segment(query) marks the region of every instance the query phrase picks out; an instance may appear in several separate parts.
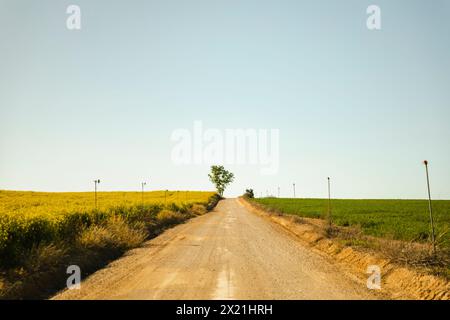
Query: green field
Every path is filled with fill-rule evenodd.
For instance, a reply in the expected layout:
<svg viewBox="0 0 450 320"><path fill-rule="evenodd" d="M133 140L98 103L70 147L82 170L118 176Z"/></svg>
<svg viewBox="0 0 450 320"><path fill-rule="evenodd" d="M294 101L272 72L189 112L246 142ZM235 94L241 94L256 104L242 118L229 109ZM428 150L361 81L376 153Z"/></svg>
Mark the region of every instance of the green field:
<svg viewBox="0 0 450 320"><path fill-rule="evenodd" d="M416 241L423 242L428 240L430 235L430 227L428 205L427 200L348 200L340 199L331 201L332 213L332 222L340 226L359 226L364 234L374 236L399 240ZM295 199L273 198L259 198L252 200L267 208L289 214L313 218L327 218L328 199ZM450 247L450 200L437 200L432 202L436 232L437 235L445 234L439 238L442 247Z"/></svg>

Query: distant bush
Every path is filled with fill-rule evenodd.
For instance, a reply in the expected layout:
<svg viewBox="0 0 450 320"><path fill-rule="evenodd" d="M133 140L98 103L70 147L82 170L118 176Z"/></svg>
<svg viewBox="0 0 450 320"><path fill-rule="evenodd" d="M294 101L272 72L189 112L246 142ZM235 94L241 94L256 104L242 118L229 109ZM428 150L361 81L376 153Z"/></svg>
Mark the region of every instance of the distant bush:
<svg viewBox="0 0 450 320"><path fill-rule="evenodd" d="M246 189L245 194L244 192L244 197L249 198L254 198L254 193L253 189Z"/></svg>

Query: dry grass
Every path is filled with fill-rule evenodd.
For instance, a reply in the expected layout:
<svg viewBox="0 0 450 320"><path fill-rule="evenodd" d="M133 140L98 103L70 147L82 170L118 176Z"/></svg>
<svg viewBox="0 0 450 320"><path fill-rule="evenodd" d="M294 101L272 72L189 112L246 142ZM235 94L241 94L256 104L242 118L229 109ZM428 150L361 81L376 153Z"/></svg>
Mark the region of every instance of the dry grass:
<svg viewBox="0 0 450 320"><path fill-rule="evenodd" d="M321 233L326 237L334 239L345 245L375 252L383 256L393 262L400 265L407 266L422 270L435 275L441 276L450 280L449 265L450 267L450 252L444 248L438 247L436 253L433 253L432 246L429 244L412 241L402 241L386 238L381 238L364 235L363 231L358 227L341 227L333 225L331 226L324 224L320 226Z"/></svg>
<svg viewBox="0 0 450 320"><path fill-rule="evenodd" d="M187 219L189 217L186 215L184 215L178 212L171 211L169 210L164 209L158 213L157 216L157 220L161 222L161 224L165 226L167 225L168 226L179 223Z"/></svg>
<svg viewBox="0 0 450 320"><path fill-rule="evenodd" d="M193 206L191 208L191 212L195 215L202 215L206 213L207 211L208 210L204 206L197 204L193 204Z"/></svg>
<svg viewBox="0 0 450 320"><path fill-rule="evenodd" d="M388 258L395 263L422 269L430 271L433 274L445 277L445 278L450 279L448 271L448 267L450 266L450 253L439 249L434 254L430 245L424 245L412 242L390 241L378 241L377 245L379 250Z"/></svg>
<svg viewBox="0 0 450 320"><path fill-rule="evenodd" d="M136 224L132 225L128 224L122 217L115 217L106 221L105 225L93 226L84 230L80 236L78 242L82 247L90 249L103 248L108 249L127 250L138 246L146 239L148 235L143 225Z"/></svg>
<svg viewBox="0 0 450 320"><path fill-rule="evenodd" d="M64 272L63 267L64 262L68 257L68 249L62 244L57 245L53 244L44 245L43 244L33 247L21 257L22 265L18 268L7 270L3 276L3 285L0 289L0 297L7 299L12 299L20 297L25 299L29 299L40 296L47 293L52 290L52 284L59 280Z"/></svg>

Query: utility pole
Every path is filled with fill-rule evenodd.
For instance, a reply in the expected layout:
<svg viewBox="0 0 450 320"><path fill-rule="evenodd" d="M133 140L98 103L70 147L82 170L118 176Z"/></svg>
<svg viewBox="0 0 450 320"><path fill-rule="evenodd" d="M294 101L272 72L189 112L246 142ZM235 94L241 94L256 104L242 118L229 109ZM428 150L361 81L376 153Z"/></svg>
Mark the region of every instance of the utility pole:
<svg viewBox="0 0 450 320"><path fill-rule="evenodd" d="M145 182L141 182L142 196L142 205L144 205L144 188L147 183Z"/></svg>
<svg viewBox="0 0 450 320"><path fill-rule="evenodd" d="M95 209L97 209L97 184L100 184L100 179L96 179L98 180L94 180L95 200Z"/></svg>
<svg viewBox="0 0 450 320"><path fill-rule="evenodd" d="M296 198L296 192L295 187L295 183L293 183L293 190L294 198Z"/></svg>
<svg viewBox="0 0 450 320"><path fill-rule="evenodd" d="M331 199L330 182L330 177L327 178L328 182L328 218L329 224L331 227L332 222L331 217Z"/></svg>
<svg viewBox="0 0 450 320"><path fill-rule="evenodd" d="M428 165L428 161L426 160L422 163L424 163L426 170L427 185L428 193L429 214L430 218L431 232L433 249L433 253L435 256L436 252L435 233L433 216L432 209L431 196L429 178Z"/></svg>
<svg viewBox="0 0 450 320"><path fill-rule="evenodd" d="M278 198L280 198L280 187L278 185Z"/></svg>

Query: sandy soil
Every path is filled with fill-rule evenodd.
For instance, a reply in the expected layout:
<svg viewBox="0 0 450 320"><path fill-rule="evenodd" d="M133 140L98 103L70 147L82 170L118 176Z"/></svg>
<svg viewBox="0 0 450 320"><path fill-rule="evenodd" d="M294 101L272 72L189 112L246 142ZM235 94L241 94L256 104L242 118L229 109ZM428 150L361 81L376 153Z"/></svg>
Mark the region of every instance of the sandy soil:
<svg viewBox="0 0 450 320"><path fill-rule="evenodd" d="M328 258L313 251L282 227L248 211L234 199L228 199L220 202L214 211L171 229L156 238L149 241L141 248L130 251L127 255L92 275L81 283L81 290L66 290L55 296L54 299L378 299L382 297L366 287L365 283L352 276Z"/></svg>

